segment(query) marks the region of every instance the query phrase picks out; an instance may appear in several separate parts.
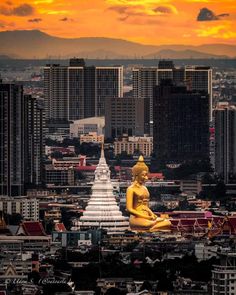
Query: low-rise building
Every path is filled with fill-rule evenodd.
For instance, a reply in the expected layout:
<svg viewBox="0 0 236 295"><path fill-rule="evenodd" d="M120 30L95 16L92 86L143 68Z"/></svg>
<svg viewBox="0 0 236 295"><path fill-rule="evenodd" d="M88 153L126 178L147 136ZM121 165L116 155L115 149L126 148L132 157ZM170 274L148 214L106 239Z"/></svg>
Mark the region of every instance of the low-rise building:
<svg viewBox="0 0 236 295"><path fill-rule="evenodd" d="M207 245L203 243L198 243L196 244L195 245L195 255L198 260L198 261L207 260L213 257L216 257L217 255L218 246L216 245Z"/></svg>
<svg viewBox="0 0 236 295"><path fill-rule="evenodd" d="M191 196L194 195L199 194L202 190L202 184L201 180L195 179L185 179L180 181L180 188L182 192L186 194Z"/></svg>
<svg viewBox="0 0 236 295"><path fill-rule="evenodd" d="M56 168L75 168L79 166L85 166L86 164L86 157L85 155L81 155L77 157L64 157L61 159L53 159L52 161L52 165Z"/></svg>
<svg viewBox="0 0 236 295"><path fill-rule="evenodd" d="M114 143L114 151L115 155L122 154L120 153L125 152L128 154L132 154L137 153L135 152L141 153L145 156L150 156L153 150L153 138L151 137L137 137L133 136L131 137L125 136L120 139L116 139Z"/></svg>
<svg viewBox="0 0 236 295"><path fill-rule="evenodd" d="M74 185L75 183L75 176L74 169L72 168L63 168L57 167L57 168L52 165L46 165L45 170L45 181L47 185Z"/></svg>
<svg viewBox="0 0 236 295"><path fill-rule="evenodd" d="M104 135L102 134L100 135L96 132L90 132L86 134L81 134L80 137L80 143L86 142L87 143L92 143L90 142L97 143L103 143L104 141Z"/></svg>
<svg viewBox="0 0 236 295"><path fill-rule="evenodd" d="M105 132L103 132L105 124L105 118L103 117L91 117L89 118L82 119L80 120L76 120L71 124L70 125L70 138L79 138L81 134L87 134L91 132L95 132L99 135L103 134Z"/></svg>
<svg viewBox="0 0 236 295"><path fill-rule="evenodd" d="M62 247L69 247L88 246L88 247L92 245L92 233L87 232L83 231L53 231L52 236L52 241L55 242L60 242Z"/></svg>
<svg viewBox="0 0 236 295"><path fill-rule="evenodd" d="M0 211L10 215L15 214L19 214L26 220L39 220L39 202L40 201L35 198L22 197L10 198L2 196L0 199Z"/></svg>

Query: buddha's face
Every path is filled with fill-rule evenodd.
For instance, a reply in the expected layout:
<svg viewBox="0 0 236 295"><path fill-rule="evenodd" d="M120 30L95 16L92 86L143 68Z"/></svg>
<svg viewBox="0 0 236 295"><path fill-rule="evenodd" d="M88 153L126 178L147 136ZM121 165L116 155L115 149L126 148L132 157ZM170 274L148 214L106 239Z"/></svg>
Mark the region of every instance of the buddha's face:
<svg viewBox="0 0 236 295"><path fill-rule="evenodd" d="M138 183L142 184L148 180L148 176L146 175L148 175L147 171L143 170L145 171L140 172L137 176L136 174L136 179Z"/></svg>

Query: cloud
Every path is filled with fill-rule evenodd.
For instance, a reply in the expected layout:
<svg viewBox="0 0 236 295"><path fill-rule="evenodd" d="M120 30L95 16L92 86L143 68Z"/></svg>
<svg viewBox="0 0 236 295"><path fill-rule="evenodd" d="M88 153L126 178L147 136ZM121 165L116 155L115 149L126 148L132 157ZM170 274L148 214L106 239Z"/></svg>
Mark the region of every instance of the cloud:
<svg viewBox="0 0 236 295"><path fill-rule="evenodd" d="M65 17L61 19L58 20L64 22L69 22L74 20L67 17Z"/></svg>
<svg viewBox="0 0 236 295"><path fill-rule="evenodd" d="M217 16L220 18L223 17L227 17L231 15L228 13L224 13Z"/></svg>
<svg viewBox="0 0 236 295"><path fill-rule="evenodd" d="M207 8L202 8L199 13L197 17L197 21L214 21L222 19L220 18L228 17L229 15L228 13L224 13L219 15L217 15L212 11Z"/></svg>
<svg viewBox="0 0 236 295"><path fill-rule="evenodd" d="M112 6L108 8L108 10L112 10L116 12L122 16L118 19L123 21L127 20L130 17L134 17L139 16L147 18L148 17L152 18L157 16L164 15L173 14L177 14L178 12L176 8L172 5L168 5L155 7L154 5L147 5L149 6L141 5L115 5L117 6ZM150 21L153 22L153 20Z"/></svg>
<svg viewBox="0 0 236 295"><path fill-rule="evenodd" d="M143 16L147 14L144 11L144 7L139 5L140 6L128 6L122 5L124 6L114 6L107 8L110 10L112 10L118 13L119 14L124 15L124 17L133 16Z"/></svg>
<svg viewBox="0 0 236 295"><path fill-rule="evenodd" d="M216 26L198 29L196 30L198 38L199 37L209 37L223 39L232 39L236 38L236 32L232 31L230 26L221 25L217 25L219 26Z"/></svg>
<svg viewBox="0 0 236 295"><path fill-rule="evenodd" d="M138 25L142 26L149 25L160 25L161 23L159 19L152 17L148 16L150 17L141 17L143 18L137 17L132 17L128 18L125 20L123 20L127 22L126 23L134 25Z"/></svg>
<svg viewBox="0 0 236 295"><path fill-rule="evenodd" d="M11 15L18 16L23 16L21 17L32 15L34 13L34 9L31 5L27 4L23 4L12 8L10 8L3 6L0 7L0 14L7 16L13 16Z"/></svg>
<svg viewBox="0 0 236 295"><path fill-rule="evenodd" d="M8 22L2 21L0 20L0 28L14 27L15 25L16 24L12 22Z"/></svg>
<svg viewBox="0 0 236 295"><path fill-rule="evenodd" d="M0 21L0 28L5 28L6 26L6 24L4 22Z"/></svg>
<svg viewBox="0 0 236 295"><path fill-rule="evenodd" d="M168 5L170 6L159 6L152 10L155 12L159 15L172 14L176 14L178 13L176 8L175 7L171 5L172 6Z"/></svg>
<svg viewBox="0 0 236 295"><path fill-rule="evenodd" d="M35 23L41 22L43 20L40 18L35 18L33 19L29 19L28 22Z"/></svg>
<svg viewBox="0 0 236 295"><path fill-rule="evenodd" d="M108 10L112 10L118 12L116 13L122 14L126 13L126 12L129 7L127 6L111 6L113 7L109 7Z"/></svg>

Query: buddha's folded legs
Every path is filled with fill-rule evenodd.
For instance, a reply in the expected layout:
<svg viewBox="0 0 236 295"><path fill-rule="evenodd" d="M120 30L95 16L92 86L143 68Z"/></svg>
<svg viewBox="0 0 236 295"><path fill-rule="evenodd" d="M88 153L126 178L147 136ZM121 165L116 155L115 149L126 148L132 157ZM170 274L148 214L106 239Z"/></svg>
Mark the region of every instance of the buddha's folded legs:
<svg viewBox="0 0 236 295"><path fill-rule="evenodd" d="M143 218L138 217L131 215L130 218L129 223L130 221L130 228L134 230L138 230L149 231L149 229L153 227L156 223L156 221L154 220L150 220Z"/></svg>
<svg viewBox="0 0 236 295"><path fill-rule="evenodd" d="M150 232L158 231L162 231L170 230L171 223L170 222L168 219L158 218L155 220L150 220L143 218L138 217L131 215L130 218L130 226L131 230L140 231L152 231Z"/></svg>
<svg viewBox="0 0 236 295"><path fill-rule="evenodd" d="M150 228L150 232L161 231L165 231L170 230L171 226L171 222L167 219L163 219L161 220L157 220L157 222Z"/></svg>

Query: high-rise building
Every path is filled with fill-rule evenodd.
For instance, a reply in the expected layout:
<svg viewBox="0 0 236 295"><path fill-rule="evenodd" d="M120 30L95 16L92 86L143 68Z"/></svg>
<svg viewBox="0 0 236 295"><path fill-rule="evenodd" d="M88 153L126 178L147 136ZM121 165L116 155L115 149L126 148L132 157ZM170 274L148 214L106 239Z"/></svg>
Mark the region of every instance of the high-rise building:
<svg viewBox="0 0 236 295"><path fill-rule="evenodd" d="M134 97L117 97L113 98L108 96L105 101L105 134L106 138L114 138L123 136L123 134L127 134L129 136L143 136L144 132L144 121L143 114L144 116L142 101Z"/></svg>
<svg viewBox="0 0 236 295"><path fill-rule="evenodd" d="M221 176L225 183L228 183L231 177L235 177L236 173L236 106L230 106L227 104L222 105L218 105L214 112L215 116L215 170L218 175Z"/></svg>
<svg viewBox="0 0 236 295"><path fill-rule="evenodd" d="M231 252L227 253L223 252L225 253L219 253L221 257L220 258L220 263L219 265L215 265L213 266L212 275L212 295L218 295L222 294L227 295L233 295L235 294L236 286L236 254L235 252Z"/></svg>
<svg viewBox="0 0 236 295"><path fill-rule="evenodd" d="M46 113L46 119L51 122L65 122L70 120L74 120L78 119L83 118L84 114L84 109L83 105L84 101L84 68L80 66L61 66L58 64L48 64L44 69L44 90Z"/></svg>
<svg viewBox="0 0 236 295"><path fill-rule="evenodd" d="M172 79L176 85L184 85L190 90L205 91L209 96L209 120L212 121L212 69L208 67L201 67L197 66L193 67L187 66L183 68L176 68L172 61L160 61L158 67L144 68L146 67L136 68L133 69L133 85L134 97L144 100L144 127L145 133L152 135L153 129L153 112L157 112L157 110L153 110L153 95L154 87L160 84L162 80L167 79Z"/></svg>
<svg viewBox="0 0 236 295"><path fill-rule="evenodd" d="M25 186L27 184L38 185L42 183L42 159L44 152L44 136L43 132L44 118L44 113L42 103L29 95L23 96L23 88L21 85L0 83L0 195L15 196L20 196L24 194Z"/></svg>
<svg viewBox="0 0 236 295"><path fill-rule="evenodd" d="M84 118L104 115L104 111L105 97L112 97L123 96L123 66L105 67L86 67L83 61L79 59L72 59L69 66L61 66L57 64L47 65L44 69L44 90L46 109L46 120L53 122L59 122L82 119Z"/></svg>
<svg viewBox="0 0 236 295"><path fill-rule="evenodd" d="M163 80L159 86L156 86L154 93L154 109L156 110L153 115L154 123L153 133L154 149L155 156L158 164L180 164L185 161L190 160L203 160L209 158L209 95L204 92L192 91L187 90L185 86L174 86L172 80Z"/></svg>
<svg viewBox="0 0 236 295"><path fill-rule="evenodd" d="M20 85L0 83L0 195L2 194L10 196L17 195L22 195L24 190L24 184L26 175L25 170L25 146L24 137L25 115L23 89Z"/></svg>
<svg viewBox="0 0 236 295"><path fill-rule="evenodd" d="M95 68L96 72L95 89L95 116L103 116L105 112L104 108L105 106L105 98L108 97L123 97L123 67L121 66L114 66L112 67L97 67Z"/></svg>
<svg viewBox="0 0 236 295"><path fill-rule="evenodd" d="M45 135L44 131L45 125L45 118L44 101L35 98L30 95L24 95L25 107L25 134L26 148L25 165L27 173L27 181L29 184L38 185L42 184L43 178L43 157L45 153L45 141L44 137Z"/></svg>
<svg viewBox="0 0 236 295"><path fill-rule="evenodd" d="M143 128L145 134L151 134L151 126L153 123L153 118L152 114L153 114L152 108L153 104L153 95L154 87L158 84L157 81L157 68L152 67L154 68L144 68L134 69L133 72L133 92L134 98L140 101L140 104L144 105L143 106L143 110L144 114L143 115L144 119L143 124L144 124Z"/></svg>

